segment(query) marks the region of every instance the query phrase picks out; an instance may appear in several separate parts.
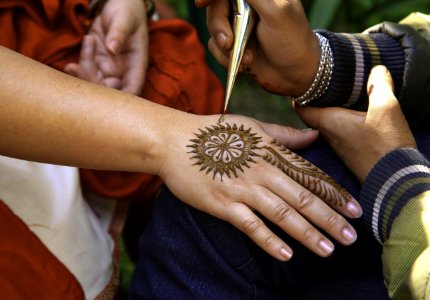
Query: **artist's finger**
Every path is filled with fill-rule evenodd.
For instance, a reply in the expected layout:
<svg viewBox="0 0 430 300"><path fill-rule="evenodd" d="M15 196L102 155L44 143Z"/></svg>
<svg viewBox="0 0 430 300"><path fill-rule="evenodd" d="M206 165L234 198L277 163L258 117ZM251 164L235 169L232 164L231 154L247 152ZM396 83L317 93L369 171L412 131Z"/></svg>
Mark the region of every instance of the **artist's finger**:
<svg viewBox="0 0 430 300"><path fill-rule="evenodd" d="M329 206L329 205L306 188L292 180L288 180L283 176L274 176L267 179L266 185L271 191L275 193L313 224L322 229L342 244L349 245L356 241L357 235L354 229L347 221L347 220ZM344 206L344 214L351 217L358 217L362 213L357 213L357 209L362 210L359 206L352 211L348 211L348 207Z"/></svg>
<svg viewBox="0 0 430 300"><path fill-rule="evenodd" d="M324 134L328 132L334 132L340 130L352 119L357 120L362 119L363 121L367 113L363 112L336 107L330 107L322 108L316 107L306 106L304 107L297 107L296 111L301 119L308 126L320 130Z"/></svg>
<svg viewBox="0 0 430 300"><path fill-rule="evenodd" d="M292 257L293 253L292 249L269 229L263 221L245 205L239 203L235 203L230 205L229 209L227 211L226 221L230 222L231 224L244 233L259 246L273 257L281 261L287 261Z"/></svg>
<svg viewBox="0 0 430 300"><path fill-rule="evenodd" d="M233 43L234 36L233 35L231 24L229 20L229 12L230 14L229 2L224 0L219 0L217 1L213 1L207 10L207 26L211 37L215 39L217 45L220 49L227 50L231 48Z"/></svg>
<svg viewBox="0 0 430 300"><path fill-rule="evenodd" d="M270 191L262 188L259 192L253 192L255 204L255 209L257 210L269 220L281 228L287 234L301 243L306 247L318 255L324 257L328 257L334 250L334 244L320 232L293 207L288 203L284 201Z"/></svg>
<svg viewBox="0 0 430 300"><path fill-rule="evenodd" d="M301 1L297 0L292 0L284 1L286 0L276 1L248 0L249 5L255 10L259 18L271 26L277 24L279 24L279 20L293 20L295 16L304 14L304 10Z"/></svg>
<svg viewBox="0 0 430 300"><path fill-rule="evenodd" d="M222 65L226 67L227 67L229 62L228 55L223 50L218 47L213 38L210 38L209 42L208 43L208 48L209 50L217 61Z"/></svg>
<svg viewBox="0 0 430 300"><path fill-rule="evenodd" d="M396 112L402 111L394 94L394 85L393 80L389 71L385 66L380 65L373 68L369 76L368 83L369 106L368 111L368 119L382 119L392 110Z"/></svg>
<svg viewBox="0 0 430 300"><path fill-rule="evenodd" d="M257 121L261 126L266 133L288 148L294 150L301 149L311 144L317 140L319 133L317 130L301 130L294 128L286 126L275 124L271 124Z"/></svg>

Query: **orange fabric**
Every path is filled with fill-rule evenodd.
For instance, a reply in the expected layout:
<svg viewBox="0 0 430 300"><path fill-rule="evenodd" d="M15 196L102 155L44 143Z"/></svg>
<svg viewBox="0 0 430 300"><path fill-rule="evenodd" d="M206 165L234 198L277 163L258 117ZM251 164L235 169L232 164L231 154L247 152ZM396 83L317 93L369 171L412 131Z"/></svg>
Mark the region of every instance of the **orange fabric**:
<svg viewBox="0 0 430 300"><path fill-rule="evenodd" d="M216 76L206 67L204 50L193 27L183 20L175 19L157 21L149 23L150 34L149 67L147 74L147 79L142 96L154 102L181 110L198 114L212 114L221 112L223 103L223 88ZM62 71L65 64L78 59L81 40L87 29L90 21L87 17L88 9L88 0L9 0L0 2L0 44ZM161 180L157 177L143 174L123 172L112 172L88 170L81 170L81 177L84 188L103 196L121 198L144 200L152 197L161 184Z"/></svg>
<svg viewBox="0 0 430 300"><path fill-rule="evenodd" d="M48 300L67 299L84 299L84 295L80 285L75 278L65 267L44 245L12 211L0 200L0 278L0 293L3 299L44 299Z"/></svg>
<svg viewBox="0 0 430 300"><path fill-rule="evenodd" d="M88 5L88 0L4 0L0 2L0 27L1 31L0 40L0 44L52 67L62 70L66 63L72 61L77 61L82 38L88 27L89 21L87 17Z"/></svg>

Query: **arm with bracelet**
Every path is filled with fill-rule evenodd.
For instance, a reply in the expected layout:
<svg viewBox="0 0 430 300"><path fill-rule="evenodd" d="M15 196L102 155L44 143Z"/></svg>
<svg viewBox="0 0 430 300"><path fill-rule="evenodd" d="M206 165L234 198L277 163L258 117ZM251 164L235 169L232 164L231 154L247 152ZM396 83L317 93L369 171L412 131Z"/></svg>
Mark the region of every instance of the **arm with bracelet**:
<svg viewBox="0 0 430 300"><path fill-rule="evenodd" d="M249 0L250 5L254 7L262 21L258 23L255 30L257 42L249 48L244 60L245 69L263 87L272 92L286 96L295 101L305 122L325 135L334 149L346 162L352 171L359 170L363 181L368 172L362 172L362 167L372 154L371 150L363 151L364 147L356 147L360 140L366 140L365 135L359 136L359 126L355 126L354 119L367 120L363 112L349 113L347 118L341 118L337 106L362 111L368 110L369 103L367 82L372 69L376 65L385 65L391 74L393 83L393 97L397 98L408 122L417 139L418 149L400 149L371 161L377 164L365 182L361 196L362 204L367 206L364 215L368 229L384 247L384 274L391 297L401 299L427 299L429 292L426 280L428 276L428 240L429 235L428 204L428 120L430 113L430 72L428 65L430 50L430 17L424 14L414 13L398 23L386 22L375 26L360 34L339 33L322 30L311 31L300 4L290 4L271 1L263 5L257 1ZM212 36L211 49L220 62L224 62L225 54L230 47L231 33L220 17L223 11L214 5L209 8L209 30ZM332 107L312 118L300 106ZM392 137L386 133L377 138L378 143L388 142ZM343 132L355 133L349 141ZM197 1L202 5L209 1ZM374 108L373 113L379 109Z"/></svg>
<svg viewBox="0 0 430 300"><path fill-rule="evenodd" d="M414 13L398 23L385 22L371 28L360 34L336 33L324 30L317 30L316 35L322 35L328 39L333 56L332 73L332 78L329 83L320 81L319 89L325 91L323 95L313 98L306 96L299 99L291 98L301 104L306 104L323 107L328 106L340 106L360 110L367 110L368 100L366 89L366 82L372 68L377 65L386 65L393 77L395 92L409 123L414 125L425 126L430 113L430 89L428 83L430 79L430 73L426 65L430 58L430 17L420 13ZM328 50L322 47L321 52L322 57Z"/></svg>

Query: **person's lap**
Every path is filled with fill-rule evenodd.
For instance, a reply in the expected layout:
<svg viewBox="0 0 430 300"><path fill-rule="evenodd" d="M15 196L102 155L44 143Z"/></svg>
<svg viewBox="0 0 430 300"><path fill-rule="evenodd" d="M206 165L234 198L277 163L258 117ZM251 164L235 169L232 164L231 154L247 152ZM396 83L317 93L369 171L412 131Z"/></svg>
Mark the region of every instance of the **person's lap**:
<svg viewBox="0 0 430 300"><path fill-rule="evenodd" d="M273 229L293 247L294 255L291 261L284 263L279 262L265 253L243 234L229 224L192 208L183 203L164 188L156 201L152 220L142 236L139 247L140 255L130 292L130 298L175 299L205 298L210 299L351 299L389 299L383 281L381 263L381 248L364 227L361 219L352 221L360 237L353 246L347 247L337 245L335 252L330 258L320 258L278 230L274 225ZM358 199L359 185L343 164L323 142L318 142L315 146L299 153L304 157L324 170L346 188ZM419 132L416 137L422 151L430 157L430 141L428 132Z"/></svg>

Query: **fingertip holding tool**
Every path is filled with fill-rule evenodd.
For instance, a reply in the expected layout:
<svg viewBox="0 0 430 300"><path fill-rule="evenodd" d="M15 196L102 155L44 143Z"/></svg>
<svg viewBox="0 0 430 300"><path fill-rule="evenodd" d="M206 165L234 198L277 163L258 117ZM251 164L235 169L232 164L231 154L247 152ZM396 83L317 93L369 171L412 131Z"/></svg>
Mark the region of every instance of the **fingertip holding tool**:
<svg viewBox="0 0 430 300"><path fill-rule="evenodd" d="M224 112L220 119L222 120L227 109L228 105L241 62L247 43L252 31L255 20L255 13L251 6L247 2L246 0L234 0L233 3L235 12L233 26L234 40L232 49L230 53L225 94L224 107Z"/></svg>

